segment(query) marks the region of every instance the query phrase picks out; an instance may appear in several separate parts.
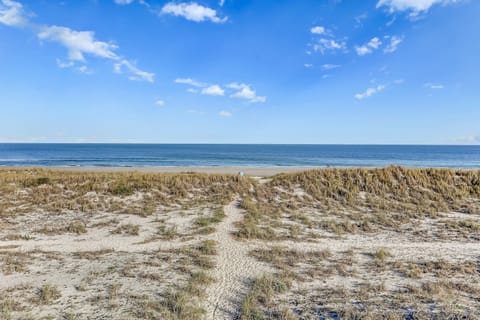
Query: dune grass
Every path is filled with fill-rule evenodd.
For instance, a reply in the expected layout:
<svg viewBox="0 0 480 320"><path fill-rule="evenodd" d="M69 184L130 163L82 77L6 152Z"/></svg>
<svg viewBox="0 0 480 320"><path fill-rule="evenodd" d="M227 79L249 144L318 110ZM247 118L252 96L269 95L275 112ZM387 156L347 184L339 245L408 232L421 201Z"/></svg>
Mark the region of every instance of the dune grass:
<svg viewBox="0 0 480 320"><path fill-rule="evenodd" d="M266 240L294 238L313 239L321 230L339 235L353 233L371 233L382 229L397 230L402 226L419 219L429 218L439 220L445 213L457 212L469 215L480 215L480 170L414 169L399 167L380 168L324 169L276 175L269 182L256 186L254 193L243 199L242 208L246 210L245 218L239 225L237 236L241 238ZM457 221L448 220L438 228L468 237L473 232L479 236L479 222L475 220ZM316 215L309 215L312 211Z"/></svg>
<svg viewBox="0 0 480 320"><path fill-rule="evenodd" d="M52 213L60 213L74 210L82 212L108 211L113 212L137 214L143 216L151 215L159 205L182 203L192 206L201 203L225 203L231 200L233 195L247 193L252 183L248 178L231 175L213 175L189 173L185 174L156 174L132 172L128 173L119 172L115 173L94 173L70 172L42 169L0 169L0 215L5 216L30 212L32 208L40 209Z"/></svg>
<svg viewBox="0 0 480 320"><path fill-rule="evenodd" d="M408 232L419 239L423 230L416 224L428 220L438 234L447 234L447 239L480 240L480 171L390 167L370 169L325 169L278 175L262 185L252 179L233 175L63 172L41 169L0 169L0 217L9 224L30 214L50 216L58 225L35 225L31 232L37 237L61 234L87 237L106 220L88 220L96 213L114 214L115 219L108 219L108 232L140 238L152 230L163 241L200 239L194 244L166 252L152 253L147 260L118 260L122 268L113 266L104 273L151 283L166 281L162 275L149 269L170 262L179 282L147 296L126 296L128 283L110 282L98 299L110 308L127 301L134 317L148 319L202 319L206 311L200 307L207 286L213 281L207 271L215 267L213 258L217 253L217 243L202 236L212 233L225 216L221 207L236 197L242 197L243 220L237 223L238 231L233 235L238 239L254 239L272 243L251 251L252 256L274 267L278 272L257 278L251 284L251 290L241 302L239 320L308 318L315 306L316 316L346 319L401 319L405 318L474 319L471 306L479 303L474 297L480 296L478 261L451 261L430 259L401 261L387 248L377 248L368 252L331 252L327 249L308 252L272 245L278 240L308 241L351 234L359 235L387 231L391 234ZM0 271L6 275L28 271L32 257L27 253L1 251ZM48 284L35 290L35 301L40 306L52 305L63 299L56 288ZM74 253L76 259L91 263L102 257L106 260L122 254L106 249L97 251ZM120 219L119 214L132 214L148 218L155 227L149 229ZM191 227L183 229L169 222L166 208L175 208ZM17 306L2 298L0 302L0 315L7 318ZM298 291L298 284L322 281L321 292L310 290ZM16 229L4 239L29 240L29 234ZM287 294L301 298L294 307L283 300ZM344 287L337 285L356 278L356 285ZM79 285L79 292L92 283L87 281ZM188 208L196 208L191 216L186 213ZM394 285L384 283L385 279L393 279ZM294 315L289 309L305 313ZM146 266L145 270L135 269L140 265Z"/></svg>

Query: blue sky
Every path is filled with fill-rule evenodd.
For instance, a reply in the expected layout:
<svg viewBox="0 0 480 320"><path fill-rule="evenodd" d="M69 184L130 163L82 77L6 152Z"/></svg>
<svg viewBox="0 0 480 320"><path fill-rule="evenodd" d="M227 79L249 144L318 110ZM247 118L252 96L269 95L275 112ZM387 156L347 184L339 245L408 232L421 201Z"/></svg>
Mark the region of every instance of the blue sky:
<svg viewBox="0 0 480 320"><path fill-rule="evenodd" d="M173 143L270 143L479 144L480 137L480 0L301 0L252 0L196 1L116 0L54 1L0 0L0 142L118 142Z"/></svg>

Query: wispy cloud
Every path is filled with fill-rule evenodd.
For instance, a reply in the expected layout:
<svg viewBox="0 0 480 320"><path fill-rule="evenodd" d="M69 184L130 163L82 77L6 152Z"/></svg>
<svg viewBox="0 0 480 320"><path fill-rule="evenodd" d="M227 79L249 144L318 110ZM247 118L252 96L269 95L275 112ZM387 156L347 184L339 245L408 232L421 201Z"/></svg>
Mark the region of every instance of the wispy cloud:
<svg viewBox="0 0 480 320"><path fill-rule="evenodd" d="M246 84L245 84L232 83L227 86L228 87L237 91L230 96L233 98L243 99L247 100L252 103L262 103L266 102L266 97L264 96L259 96L257 95L255 90L252 90L250 86Z"/></svg>
<svg viewBox="0 0 480 320"><path fill-rule="evenodd" d="M398 46L402 43L403 39L404 38L396 36L392 36L390 37L386 37L390 39L390 43L385 47L384 52L387 53L391 53L395 52L398 48Z"/></svg>
<svg viewBox="0 0 480 320"><path fill-rule="evenodd" d="M117 45L96 40L95 37L94 32L90 31L76 31L66 27L54 26L44 26L37 35L39 39L44 40L54 41L59 43L68 49L68 56L69 60L80 61L85 61L84 55L88 54L99 57L116 60L119 59L118 55L114 52L118 47Z"/></svg>
<svg viewBox="0 0 480 320"><path fill-rule="evenodd" d="M465 136L459 137L455 139L456 142L462 144L479 144L480 142L480 135L469 135Z"/></svg>
<svg viewBox="0 0 480 320"><path fill-rule="evenodd" d="M442 84L434 83L425 83L424 85L425 87L430 89L437 90L443 89L446 87Z"/></svg>
<svg viewBox="0 0 480 320"><path fill-rule="evenodd" d="M367 13L363 13L363 14L356 16L354 19L356 23L355 27L358 28L364 27L363 26L363 20L367 19L368 17Z"/></svg>
<svg viewBox="0 0 480 320"><path fill-rule="evenodd" d="M19 27L23 26L27 24L28 20L25 16L24 8L22 4L18 2L10 0L0 0L0 23L9 26L14 26Z"/></svg>
<svg viewBox="0 0 480 320"><path fill-rule="evenodd" d="M383 7L387 7L390 13L399 12L409 12L410 16L413 17L418 16L419 14L427 12L432 6L437 5L446 5L456 3L463 1L464 0L378 0L376 7L378 8Z"/></svg>
<svg viewBox="0 0 480 320"><path fill-rule="evenodd" d="M218 96L223 96L225 91L218 85L211 85L201 90L201 94L205 95Z"/></svg>
<svg viewBox="0 0 480 320"><path fill-rule="evenodd" d="M379 86L369 88L365 91L361 93L355 94L354 97L359 100L363 100L364 99L372 96L384 90L387 87L384 85L377 85Z"/></svg>
<svg viewBox="0 0 480 320"><path fill-rule="evenodd" d="M120 61L114 65L114 72L120 74L124 73L124 69L125 70L130 74L129 77L130 80L139 81L154 82L155 74L138 69L134 64L126 60L122 60Z"/></svg>
<svg viewBox="0 0 480 320"><path fill-rule="evenodd" d="M198 4L194 2L184 3L169 2L164 5L160 12L162 14L172 15L175 16L179 16L191 21L197 22L210 21L216 23L223 23L227 21L229 17L224 17L222 18L218 16L216 10Z"/></svg>
<svg viewBox="0 0 480 320"><path fill-rule="evenodd" d="M183 84L190 85L196 87L205 87L206 85L205 83L199 82L190 78L178 78L173 81L178 84Z"/></svg>
<svg viewBox="0 0 480 320"><path fill-rule="evenodd" d="M166 104L165 103L163 100L159 99L155 101L155 105L160 106L158 107L162 107Z"/></svg>
<svg viewBox="0 0 480 320"><path fill-rule="evenodd" d="M321 67L323 71L331 70L341 67L340 65L330 64L323 64Z"/></svg>
<svg viewBox="0 0 480 320"><path fill-rule="evenodd" d="M321 38L313 45L313 49L315 52L319 52L323 54L324 54L329 51L345 50L346 48L346 44L344 41L338 40L333 39Z"/></svg>
<svg viewBox="0 0 480 320"><path fill-rule="evenodd" d="M115 3L121 5L126 5L130 4L134 2L134 0L114 0Z"/></svg>
<svg viewBox="0 0 480 320"><path fill-rule="evenodd" d="M227 111L222 110L222 111L219 112L219 116L224 117L231 117L232 115L232 113Z"/></svg>
<svg viewBox="0 0 480 320"><path fill-rule="evenodd" d="M378 37L374 37L367 43L361 46L354 47L358 55L363 56L371 53L375 50L376 50L380 47L382 43Z"/></svg>

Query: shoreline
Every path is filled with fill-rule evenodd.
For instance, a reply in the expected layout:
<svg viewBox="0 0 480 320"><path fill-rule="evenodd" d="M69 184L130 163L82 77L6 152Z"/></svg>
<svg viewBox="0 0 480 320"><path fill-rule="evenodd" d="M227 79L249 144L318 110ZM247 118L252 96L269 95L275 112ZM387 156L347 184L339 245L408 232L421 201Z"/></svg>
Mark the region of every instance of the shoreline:
<svg viewBox="0 0 480 320"><path fill-rule="evenodd" d="M238 174L242 171L245 176L260 176L262 177L271 176L282 173L290 173L318 169L324 169L327 167L321 166L259 166L257 167L249 166L170 166L130 167L108 166L34 166L7 166L3 167L0 167L0 170L16 170L39 169L74 172L130 172L153 173L183 173L190 172L210 174Z"/></svg>
<svg viewBox="0 0 480 320"><path fill-rule="evenodd" d="M385 168L390 166L366 166L352 167L330 166L143 166L76 166L0 166L0 171L7 170L27 170L38 169L69 172L104 173L127 172L152 173L163 173L172 174L191 173L214 174L229 174L234 175L242 173L246 176L257 177L267 177L285 173L294 173L311 170L319 170L331 168L343 169L362 168L374 169L375 168ZM468 168L444 167L422 167L400 166L406 168L427 169L425 168L469 171L471 170L476 171L480 169L476 167Z"/></svg>

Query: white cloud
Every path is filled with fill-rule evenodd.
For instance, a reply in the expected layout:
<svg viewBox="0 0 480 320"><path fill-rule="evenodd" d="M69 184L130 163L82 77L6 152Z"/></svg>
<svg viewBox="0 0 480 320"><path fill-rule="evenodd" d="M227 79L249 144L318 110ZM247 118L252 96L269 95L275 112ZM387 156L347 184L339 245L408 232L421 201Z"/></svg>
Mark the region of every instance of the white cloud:
<svg viewBox="0 0 480 320"><path fill-rule="evenodd" d="M333 33L322 26L315 26L310 29L311 33L320 37L316 38L313 43L309 43L308 46L310 46L314 52L320 52L321 54L325 54L329 51L346 50L346 42L341 39L336 39ZM306 54L312 54L312 50L307 50Z"/></svg>
<svg viewBox="0 0 480 320"><path fill-rule="evenodd" d="M378 37L373 37L368 43L364 45L355 47L355 49L358 55L363 56L371 53L375 50L376 50L380 47L382 43Z"/></svg>
<svg viewBox="0 0 480 320"><path fill-rule="evenodd" d="M81 61L85 61L84 54L90 54L99 57L111 59L119 59L116 53L112 52L118 48L116 45L96 40L92 31L76 31L66 27L54 26L46 26L41 28L41 31L37 34L40 39L54 41L59 43L66 47L68 51L68 57L70 60Z"/></svg>
<svg viewBox="0 0 480 320"><path fill-rule="evenodd" d="M119 47L114 44L97 40L93 31L77 31L67 27L59 26L40 25L31 23L24 17L23 5L12 0L0 0L0 23L10 26L27 26L30 31L35 32L39 40L57 42L66 48L68 52L67 62L57 59L58 68L71 68L81 73L89 74L93 72L84 64L79 65L79 62L86 62L86 55L112 60L117 62L114 66L115 73L123 73L121 69L125 69L131 74L128 79L154 82L154 74L140 70L133 64L124 59L115 52ZM115 0L116 3L128 4L134 0ZM140 3L144 3L143 0L139 0Z"/></svg>
<svg viewBox="0 0 480 320"><path fill-rule="evenodd" d="M222 117L230 117L233 115L231 114L233 113L226 111L223 110L219 112L219 115Z"/></svg>
<svg viewBox="0 0 480 320"><path fill-rule="evenodd" d="M188 20L196 22L201 22L209 20L215 23L222 23L227 21L228 17L221 18L217 16L216 10L198 4L194 2L186 3L181 3L169 2L165 4L161 10L161 14L166 14L183 17Z"/></svg>
<svg viewBox="0 0 480 320"><path fill-rule="evenodd" d="M224 89L223 89L218 85L212 85L202 89L201 94L206 95L219 96L223 96L224 94Z"/></svg>
<svg viewBox="0 0 480 320"><path fill-rule="evenodd" d="M196 87L205 87L206 85L206 84L196 81L190 78L178 78L173 81L176 83L181 84L185 84L190 85Z"/></svg>
<svg viewBox="0 0 480 320"><path fill-rule="evenodd" d="M124 73L124 68L131 75L128 77L130 80L139 81L154 82L154 80L155 74L138 69L134 64L126 60L122 60L120 61L114 65L114 72L120 74Z"/></svg>
<svg viewBox="0 0 480 320"><path fill-rule="evenodd" d="M14 26L18 27L26 25L28 21L24 16L24 10L22 4L12 0L0 0L0 23L9 26Z"/></svg>
<svg viewBox="0 0 480 320"><path fill-rule="evenodd" d="M184 84L192 86L186 90L191 93L198 94L216 96L225 96L225 86L230 92L234 92L229 96L232 98L245 99L252 103L265 102L267 97L263 96L258 96L255 91L249 85L241 83L231 83L227 85L222 86L217 84L210 84L202 82L197 81L190 78L178 78L173 81L179 84Z"/></svg>
<svg viewBox="0 0 480 320"><path fill-rule="evenodd" d="M340 65L328 64L323 64L321 68L326 71L326 70L330 70L335 69L340 67Z"/></svg>
<svg viewBox="0 0 480 320"><path fill-rule="evenodd" d="M357 53L357 55L363 56L371 53L372 51L373 50L366 46L362 46L358 47L355 47L355 49Z"/></svg>
<svg viewBox="0 0 480 320"><path fill-rule="evenodd" d="M306 64L308 63L304 64L304 67L307 68L312 68L313 66L313 64Z"/></svg>
<svg viewBox="0 0 480 320"><path fill-rule="evenodd" d="M159 99L155 101L155 104L160 107L163 107L165 104L166 103L162 100Z"/></svg>
<svg viewBox="0 0 480 320"><path fill-rule="evenodd" d="M446 88L445 87L445 86L441 84L429 83L425 83L424 86L430 89L438 90Z"/></svg>
<svg viewBox="0 0 480 320"><path fill-rule="evenodd" d="M220 0L218 4L219 4L220 8L221 7L225 4L225 0Z"/></svg>
<svg viewBox="0 0 480 320"><path fill-rule="evenodd" d="M325 54L326 51L345 50L346 46L345 42L341 41L339 41L332 39L323 38L319 39L317 43L313 45L313 50L320 53Z"/></svg>
<svg viewBox="0 0 480 320"><path fill-rule="evenodd" d="M121 5L126 5L130 4L134 2L134 0L114 0L115 3Z"/></svg>
<svg viewBox="0 0 480 320"><path fill-rule="evenodd" d="M415 17L421 13L426 12L434 5L438 4L443 5L459 2L463 0L379 0L376 6L377 8L384 7L388 7L389 12L392 13L399 11L402 12L406 11L410 12L410 16Z"/></svg>
<svg viewBox="0 0 480 320"><path fill-rule="evenodd" d="M231 95L232 98L235 98L248 100L252 103L256 103L258 102L262 103L266 102L266 97L264 96L258 96L255 91L251 89L249 85L245 84L232 83L227 86L227 87L238 91Z"/></svg>
<svg viewBox="0 0 480 320"><path fill-rule="evenodd" d="M370 97L379 92L380 92L386 88L386 86L384 85L379 85L376 87L372 87L367 89L365 92L356 94L354 96L356 99L361 100Z"/></svg>
<svg viewBox="0 0 480 320"><path fill-rule="evenodd" d="M381 45L382 43L378 37L373 37L375 38L372 38L368 44L368 46L374 49L378 49Z"/></svg>
<svg viewBox="0 0 480 320"><path fill-rule="evenodd" d="M326 28L322 26L314 26L316 27L312 27L310 31L313 34L321 35L326 33Z"/></svg>
<svg viewBox="0 0 480 320"><path fill-rule="evenodd" d="M87 54L98 57L118 61L114 65L114 72L120 74L126 71L130 80L153 82L155 74L141 70L134 64L124 59L122 59L114 52L118 47L113 44L96 40L94 32L90 31L76 31L66 27L54 26L42 26L37 35L41 40L47 40L57 42L67 48L69 62L63 62L57 59L57 65L61 68L72 67L77 62L85 62L85 55ZM92 73L86 66L80 66L75 69L82 73Z"/></svg>
<svg viewBox="0 0 480 320"><path fill-rule="evenodd" d="M384 50L385 53L392 53L396 51L403 40L401 37L396 36L392 36L390 39L390 42Z"/></svg>

